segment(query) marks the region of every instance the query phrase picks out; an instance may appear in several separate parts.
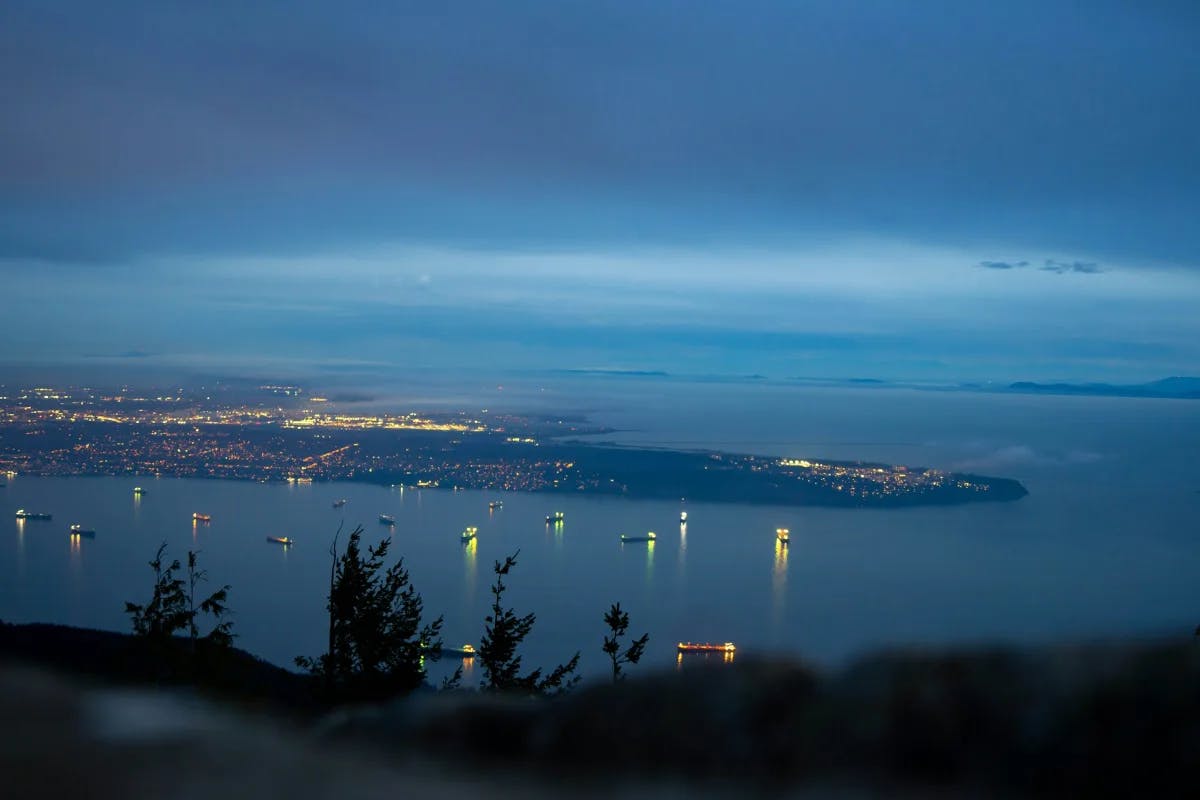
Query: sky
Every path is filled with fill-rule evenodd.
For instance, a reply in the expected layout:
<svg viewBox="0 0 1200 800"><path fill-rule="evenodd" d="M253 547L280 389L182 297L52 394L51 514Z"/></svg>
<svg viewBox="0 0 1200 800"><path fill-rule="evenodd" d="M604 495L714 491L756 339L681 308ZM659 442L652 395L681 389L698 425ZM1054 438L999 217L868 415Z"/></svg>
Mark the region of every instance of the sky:
<svg viewBox="0 0 1200 800"><path fill-rule="evenodd" d="M1200 371L1200 6L1191 2L937 2L833 1L312 3L8 2L0 5L0 269L6 300L0 327L0 364L202 364L212 369L359 364L374 369L636 369L688 374L944 381L1042 379L1137 381Z"/></svg>

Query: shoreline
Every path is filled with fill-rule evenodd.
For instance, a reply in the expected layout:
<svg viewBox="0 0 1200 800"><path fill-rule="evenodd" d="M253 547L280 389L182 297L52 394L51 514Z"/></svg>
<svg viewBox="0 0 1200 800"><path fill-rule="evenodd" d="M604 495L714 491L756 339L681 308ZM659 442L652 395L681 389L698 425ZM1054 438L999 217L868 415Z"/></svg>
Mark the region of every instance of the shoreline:
<svg viewBox="0 0 1200 800"><path fill-rule="evenodd" d="M1019 480L966 473L951 473L956 476L1003 489L995 495L938 495L935 500L924 497L882 499L869 501L826 497L797 502L743 495L718 494L699 497L665 487L655 490L625 491L598 489L589 492L563 488L547 489L522 489L493 486L444 486L439 483L420 485L418 481L396 481L392 475L351 476L300 480L277 477L258 477L192 473L163 472L157 473L127 471L65 473L41 472L21 472L15 477L40 478L129 478L222 481L268 485L317 485L350 484L456 493L464 491L541 495L556 497L598 497L612 499L659 501L686 498L687 502L762 507L839 509L844 510L896 510L1016 502L1031 494ZM842 462L826 461L831 465L875 466L867 462ZM684 451L660 451L674 453ZM2 488L11 488L11 483Z"/></svg>

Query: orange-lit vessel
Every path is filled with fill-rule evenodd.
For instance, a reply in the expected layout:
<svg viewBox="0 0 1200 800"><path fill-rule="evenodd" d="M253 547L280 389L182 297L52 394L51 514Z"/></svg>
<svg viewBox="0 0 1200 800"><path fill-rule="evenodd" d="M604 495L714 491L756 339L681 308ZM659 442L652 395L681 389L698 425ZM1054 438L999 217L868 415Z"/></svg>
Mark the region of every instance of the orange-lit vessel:
<svg viewBox="0 0 1200 800"><path fill-rule="evenodd" d="M194 521L201 522L211 522L211 515L195 512L192 517Z"/></svg>
<svg viewBox="0 0 1200 800"><path fill-rule="evenodd" d="M720 643L701 643L679 642L677 648L680 653L703 653L712 652L731 653L736 651L736 647L732 642Z"/></svg>

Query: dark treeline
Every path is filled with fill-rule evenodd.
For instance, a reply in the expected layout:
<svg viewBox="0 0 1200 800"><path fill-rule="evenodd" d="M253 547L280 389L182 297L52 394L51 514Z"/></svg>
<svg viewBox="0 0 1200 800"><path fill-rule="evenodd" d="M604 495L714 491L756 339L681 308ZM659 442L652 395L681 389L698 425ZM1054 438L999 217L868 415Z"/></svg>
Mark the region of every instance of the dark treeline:
<svg viewBox="0 0 1200 800"><path fill-rule="evenodd" d="M325 653L295 658L304 675L283 672L292 688L283 694L305 706L321 707L388 700L427 686L427 662L442 655L442 617L429 617L402 558L388 565L390 540L386 539L364 548L361 525L349 533L342 548L340 529L330 548L330 572L327 598L328 638ZM149 564L155 576L149 601L124 605L131 618L138 677L158 682L214 686L248 656L235 648L228 584L207 595L202 591L209 575L198 564L198 552L188 551L185 569L177 559L169 561L164 543ZM485 619L477 655L483 677L478 687L480 691L519 695L547 696L567 691L578 683L579 652L554 668L525 668L520 650L536 621L535 613L520 613L505 604L506 580L518 564L519 551L494 564L493 602ZM622 649L621 639L628 633L629 617L616 603L602 617L608 629L601 648L611 662L614 682L623 678L623 665L638 664L650 636L645 633ZM442 691L465 689L461 668L437 688ZM202 632L204 621L212 620L207 632Z"/></svg>

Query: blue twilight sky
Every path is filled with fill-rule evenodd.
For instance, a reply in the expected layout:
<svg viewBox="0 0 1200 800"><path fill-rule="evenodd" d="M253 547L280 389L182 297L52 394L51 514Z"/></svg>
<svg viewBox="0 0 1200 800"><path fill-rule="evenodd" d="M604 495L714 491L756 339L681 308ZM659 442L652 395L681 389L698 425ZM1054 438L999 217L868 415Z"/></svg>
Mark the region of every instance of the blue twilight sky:
<svg viewBox="0 0 1200 800"><path fill-rule="evenodd" d="M1138 380L1200 370L1200 3L1151 0L1141 2L683 1L359 3L29 2L0 3L0 273L5 297L0 362L201 364L212 367L351 362L378 367L666 369L674 372L935 380L1044 378Z"/></svg>

